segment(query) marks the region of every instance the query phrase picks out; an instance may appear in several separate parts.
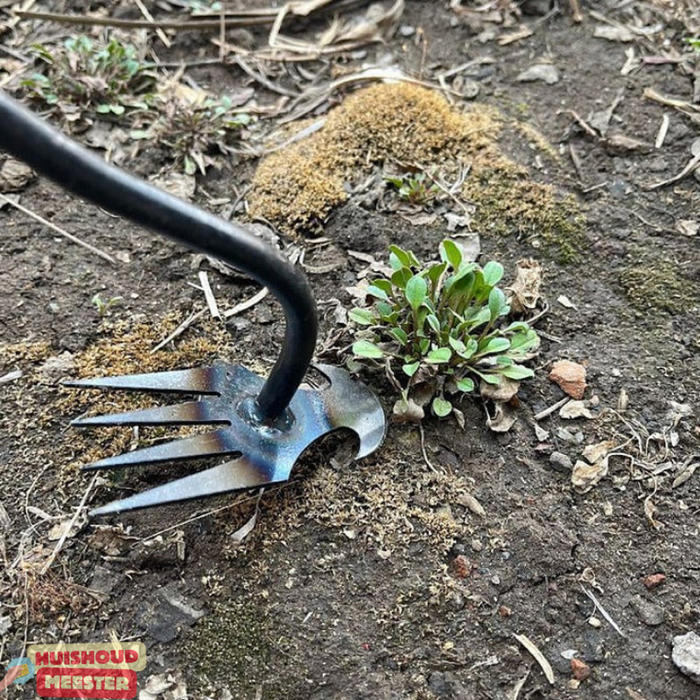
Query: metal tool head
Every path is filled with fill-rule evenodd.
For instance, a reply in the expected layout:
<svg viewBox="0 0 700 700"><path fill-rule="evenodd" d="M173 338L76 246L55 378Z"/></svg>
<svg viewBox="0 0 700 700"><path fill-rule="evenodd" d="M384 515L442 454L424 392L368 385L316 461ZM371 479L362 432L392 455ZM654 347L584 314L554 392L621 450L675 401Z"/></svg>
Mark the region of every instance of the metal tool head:
<svg viewBox="0 0 700 700"><path fill-rule="evenodd" d="M71 381L66 385L76 387L200 395L197 399L162 407L77 419L71 424L78 427L115 426L146 426L220 424L215 430L118 455L84 466L86 470L121 468L229 454L233 458L212 468L170 482L94 510L90 515L102 515L219 494L241 489L263 486L288 479L298 458L316 439L342 427L353 431L359 439L358 458L369 455L382 443L386 428L385 416L377 397L364 385L339 368L326 365L314 366L328 381L328 385L319 389L304 387L298 389L285 411L272 421L260 420L255 401L265 381L240 365L218 364L206 368Z"/></svg>

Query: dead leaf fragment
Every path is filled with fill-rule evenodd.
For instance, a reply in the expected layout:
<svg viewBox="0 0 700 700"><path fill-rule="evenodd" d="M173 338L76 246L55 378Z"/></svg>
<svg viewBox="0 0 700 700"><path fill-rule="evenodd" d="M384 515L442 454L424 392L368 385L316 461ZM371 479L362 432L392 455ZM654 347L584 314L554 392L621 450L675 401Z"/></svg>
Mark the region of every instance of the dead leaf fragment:
<svg viewBox="0 0 700 700"><path fill-rule="evenodd" d="M29 182L34 178L34 173L32 169L20 161L13 158L7 158L0 169L0 193L14 193L19 192L24 189Z"/></svg>
<svg viewBox="0 0 700 700"><path fill-rule="evenodd" d="M607 455L615 445L614 441L609 440L586 446L583 451L583 456L589 463L594 464L607 456Z"/></svg>
<svg viewBox="0 0 700 700"><path fill-rule="evenodd" d="M676 222L676 229L682 234L688 236L696 236L700 228L700 222L692 220L685 219L681 219Z"/></svg>
<svg viewBox="0 0 700 700"><path fill-rule="evenodd" d="M517 394L519 387L519 382L502 376L498 385L490 384L486 382L481 382L480 387L480 394L485 399L489 399L497 403L504 403L509 401Z"/></svg>
<svg viewBox="0 0 700 700"><path fill-rule="evenodd" d="M409 398L408 400L400 399L393 405L393 418L398 422L419 422L425 417L425 410L413 400Z"/></svg>
<svg viewBox="0 0 700 700"><path fill-rule="evenodd" d="M549 683L553 685L555 681L553 669L550 664L535 644L525 635L514 634L515 639L521 644L522 644L538 663L542 669Z"/></svg>
<svg viewBox="0 0 700 700"><path fill-rule="evenodd" d="M577 363L567 360L561 360L554 363L548 376L550 380L556 384L567 394L573 398L579 400L583 398L586 386L586 368Z"/></svg>
<svg viewBox="0 0 700 700"><path fill-rule="evenodd" d="M476 498L471 494L467 492L462 492L457 497L457 503L466 507L472 512L481 517L486 515L484 508Z"/></svg>
<svg viewBox="0 0 700 700"><path fill-rule="evenodd" d="M627 43L634 41L635 37L632 31L624 27L607 25L600 25L594 28L594 37L604 39L609 41Z"/></svg>
<svg viewBox="0 0 700 700"><path fill-rule="evenodd" d="M587 679L590 675L590 667L584 662L576 658L572 658L570 662L571 666L572 673L574 677L577 681L582 681Z"/></svg>
<svg viewBox="0 0 700 700"><path fill-rule="evenodd" d="M541 297L540 292L542 281L542 269L539 263L533 259L524 259L517 262L515 282L507 289L512 293L511 308L515 313L525 313L533 311L536 307Z"/></svg>
<svg viewBox="0 0 700 700"><path fill-rule="evenodd" d="M494 416L490 416L487 412L487 424L490 429L495 432L501 433L509 431L517 419L517 410L508 404L500 403L495 403Z"/></svg>
<svg viewBox="0 0 700 700"><path fill-rule="evenodd" d="M50 530L47 538L51 541L56 541L63 538L66 539L72 538L77 532L79 528L77 524L70 518L54 524Z"/></svg>
<svg viewBox="0 0 700 700"><path fill-rule="evenodd" d="M595 416L586 405L586 402L577 400L570 400L560 409L559 413L560 417L567 419L573 419L580 418L593 419Z"/></svg>
<svg viewBox="0 0 700 700"><path fill-rule="evenodd" d="M594 464L590 464L582 460L578 460L575 464L572 471L571 480L573 487L580 493L585 493L589 491L607 475L608 471L608 459L605 457Z"/></svg>

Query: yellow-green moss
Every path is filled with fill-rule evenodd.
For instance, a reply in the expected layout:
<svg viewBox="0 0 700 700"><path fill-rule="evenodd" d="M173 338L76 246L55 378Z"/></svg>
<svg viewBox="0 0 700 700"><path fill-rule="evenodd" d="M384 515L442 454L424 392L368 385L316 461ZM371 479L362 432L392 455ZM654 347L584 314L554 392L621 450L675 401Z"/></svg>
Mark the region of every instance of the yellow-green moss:
<svg viewBox="0 0 700 700"><path fill-rule="evenodd" d="M491 150L500 130L500 120L495 110L479 105L462 114L454 110L444 98L436 92L408 84L395 84L379 84L357 92L329 114L322 129L303 140L285 148L263 160L255 174L249 199L251 215L265 218L287 233L295 235L312 235L320 233L322 224L332 209L346 199L345 182L355 179L369 166L388 162L428 167Z"/></svg>
<svg viewBox="0 0 700 700"><path fill-rule="evenodd" d="M646 257L623 270L620 276L621 283L628 297L633 305L640 310L658 309L674 313L680 313L699 303L697 285L680 276L676 265L667 260L653 259Z"/></svg>
<svg viewBox="0 0 700 700"><path fill-rule="evenodd" d="M525 169L501 158L493 164L476 163L463 188L463 196L477 207L472 221L475 229L485 234L522 236L536 245L541 245L547 252L566 263L577 259L584 246L585 219L575 198L571 196L558 197L553 186L530 181Z"/></svg>
<svg viewBox="0 0 700 700"><path fill-rule="evenodd" d="M476 104L464 112L457 111L438 92L408 84L379 84L357 92L329 114L323 128L310 136L271 155L261 162L254 177L249 200L251 216L267 219L286 233L293 235L318 235L331 211L347 199L346 183L355 181L371 166L392 163L403 167L438 168L443 175L456 172L466 165L472 166L462 192L477 208L474 218L475 228L484 233L522 235L548 249L563 260L573 260L583 245L584 219L574 197L557 197L553 187L529 181L526 170L502 156L496 144L504 121L496 109ZM533 127L518 126L553 159L557 160L557 153Z"/></svg>

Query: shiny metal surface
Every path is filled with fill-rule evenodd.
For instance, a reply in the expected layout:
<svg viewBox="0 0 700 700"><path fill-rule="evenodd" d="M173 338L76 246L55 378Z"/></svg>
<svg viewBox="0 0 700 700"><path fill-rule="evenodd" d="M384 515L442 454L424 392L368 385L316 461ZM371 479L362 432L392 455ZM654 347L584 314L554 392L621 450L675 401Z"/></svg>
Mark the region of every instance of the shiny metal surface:
<svg viewBox="0 0 700 700"><path fill-rule="evenodd" d="M386 427L385 416L377 398L367 387L340 368L324 365L314 367L329 380L329 386L319 389L299 388L284 413L273 422L261 422L255 416L255 399L264 383L263 379L241 366L220 364L208 368L73 381L66 385L78 388L92 388L202 395L197 399L174 405L123 413L78 419L71 424L82 428L100 426L217 424L213 431L104 459L83 468L90 470L152 464L220 455L236 456L217 466L115 502L92 511L92 515L102 515L224 493L240 489L261 486L287 480L298 458L318 438L340 428L352 430L360 440L357 458L365 457L378 448L384 438Z"/></svg>

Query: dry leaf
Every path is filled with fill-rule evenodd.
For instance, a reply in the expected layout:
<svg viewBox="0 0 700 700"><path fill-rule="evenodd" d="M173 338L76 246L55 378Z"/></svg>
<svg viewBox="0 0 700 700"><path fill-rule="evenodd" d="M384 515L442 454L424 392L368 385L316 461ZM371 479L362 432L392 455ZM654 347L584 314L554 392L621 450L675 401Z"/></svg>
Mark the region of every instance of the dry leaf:
<svg viewBox="0 0 700 700"><path fill-rule="evenodd" d="M525 313L535 309L541 297L540 292L542 281L542 269L539 263L533 259L525 259L518 261L516 269L516 278L512 285L507 289L512 292L511 307L515 313Z"/></svg>
<svg viewBox="0 0 700 700"><path fill-rule="evenodd" d="M465 506L472 512L483 518L486 514L484 509L477 499L472 494L465 492L463 492L458 494L456 499L459 504Z"/></svg>
<svg viewBox="0 0 700 700"><path fill-rule="evenodd" d="M554 684L554 673L550 664L538 648L527 636L523 635L514 634L515 639L520 642L535 659L542 669L546 677L550 684Z"/></svg>
<svg viewBox="0 0 700 700"><path fill-rule="evenodd" d="M557 298L557 302L566 308L573 309L577 309L576 305L565 295L561 295Z"/></svg>
<svg viewBox="0 0 700 700"><path fill-rule="evenodd" d="M672 484L672 488L676 488L684 483L690 479L693 475L699 463L695 462L690 464L677 475Z"/></svg>
<svg viewBox="0 0 700 700"><path fill-rule="evenodd" d="M67 519L53 525L49 532L48 537L49 541L56 541L63 538L68 539L74 537L79 528L73 521L72 517L71 519Z"/></svg>
<svg viewBox="0 0 700 700"><path fill-rule="evenodd" d="M480 385L480 393L482 398L491 400L497 403L503 403L507 402L517 394L519 387L519 382L502 376L498 385L494 385L482 381Z"/></svg>
<svg viewBox="0 0 700 700"><path fill-rule="evenodd" d="M560 409L559 413L560 417L567 419L574 419L584 417L582 418L590 419L594 418L594 414L586 407L586 402L577 400L571 400Z"/></svg>
<svg viewBox="0 0 700 700"><path fill-rule="evenodd" d="M614 441L609 440L586 446L583 451L583 456L589 463L593 464L599 461L605 457L615 445Z"/></svg>
<svg viewBox="0 0 700 700"><path fill-rule="evenodd" d="M685 219L681 219L676 222L676 229L682 234L688 236L696 236L700 228L700 222L692 220Z"/></svg>
<svg viewBox="0 0 700 700"><path fill-rule="evenodd" d="M634 33L627 28L607 25L600 25L594 28L594 37L605 39L610 41L628 43L634 41L635 37Z"/></svg>
<svg viewBox="0 0 700 700"><path fill-rule="evenodd" d="M231 536L234 543L239 544L244 541L247 536L252 532L255 526L257 520L258 510L256 510L249 520Z"/></svg>
<svg viewBox="0 0 700 700"><path fill-rule="evenodd" d="M424 409L413 400L410 397L408 400L400 399L394 404L393 411L394 420L398 422L420 422L425 416Z"/></svg>
<svg viewBox="0 0 700 700"><path fill-rule="evenodd" d="M509 431L517 419L517 411L508 404L496 403L493 417L487 414L487 424L490 429L495 432L501 433Z"/></svg>
<svg viewBox="0 0 700 700"><path fill-rule="evenodd" d="M605 457L592 465L582 460L578 460L575 464L572 471L571 480L572 484L578 492L585 493L595 486L608 472L608 459Z"/></svg>
<svg viewBox="0 0 700 700"><path fill-rule="evenodd" d="M23 190L26 186L34 177L34 172L30 167L19 161L10 157L5 161L0 169L0 193L15 193Z"/></svg>

